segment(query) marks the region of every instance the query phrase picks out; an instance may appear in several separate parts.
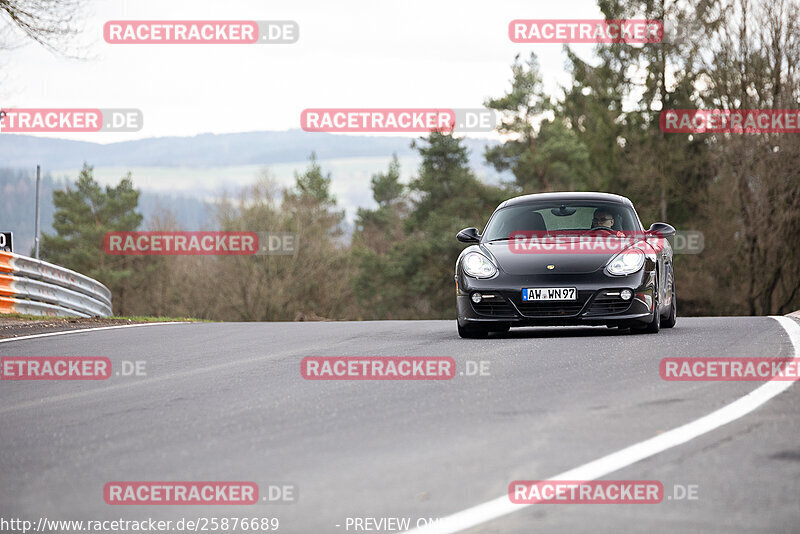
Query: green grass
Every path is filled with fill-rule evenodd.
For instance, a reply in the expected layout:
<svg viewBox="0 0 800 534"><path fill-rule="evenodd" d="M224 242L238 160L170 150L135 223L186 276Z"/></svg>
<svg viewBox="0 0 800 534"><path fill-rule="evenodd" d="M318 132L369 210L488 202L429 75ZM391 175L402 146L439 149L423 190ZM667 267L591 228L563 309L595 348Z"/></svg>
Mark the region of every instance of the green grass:
<svg viewBox="0 0 800 534"><path fill-rule="evenodd" d="M8 318L13 319L36 320L43 320L52 319L52 317L41 316L26 314L14 313L9 314L0 314L0 319L4 319Z"/></svg>
<svg viewBox="0 0 800 534"><path fill-rule="evenodd" d="M112 316L107 319L129 320L139 322L214 322L209 320L181 317L183 318L165 317L137 316L129 316L125 317L121 316Z"/></svg>

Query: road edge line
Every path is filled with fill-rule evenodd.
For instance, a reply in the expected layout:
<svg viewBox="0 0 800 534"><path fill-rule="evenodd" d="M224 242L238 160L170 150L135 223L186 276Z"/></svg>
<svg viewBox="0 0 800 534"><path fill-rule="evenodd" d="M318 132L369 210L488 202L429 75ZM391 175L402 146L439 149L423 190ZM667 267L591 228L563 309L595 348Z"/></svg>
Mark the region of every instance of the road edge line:
<svg viewBox="0 0 800 534"><path fill-rule="evenodd" d="M797 381L786 380L782 381L773 379L760 386L746 395L707 415L663 433L554 476L546 480L571 480L592 481L677 446L683 444L736 420L748 414L785 390ZM452 534L524 509L533 504L513 504L506 493L505 495L441 518L434 523L407 531L403 534ZM777 321L785 331L794 349L793 360L800 360L800 324L791 318L783 316L768 316Z"/></svg>
<svg viewBox="0 0 800 534"><path fill-rule="evenodd" d="M94 331L115 329L148 326L179 324L189 324L188 322L180 321L175 321L173 322L162 322L142 323L123 325L118 325L99 327L95 327L80 329L66 330L54 332L50 332L0 339L0 343L5 343L15 341L60 335Z"/></svg>

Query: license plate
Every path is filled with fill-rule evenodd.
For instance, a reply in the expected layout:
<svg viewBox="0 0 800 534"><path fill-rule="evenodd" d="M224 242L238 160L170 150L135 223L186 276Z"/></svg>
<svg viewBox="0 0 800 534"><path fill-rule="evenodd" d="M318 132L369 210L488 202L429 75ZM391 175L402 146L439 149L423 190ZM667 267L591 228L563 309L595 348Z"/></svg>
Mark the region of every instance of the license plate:
<svg viewBox="0 0 800 534"><path fill-rule="evenodd" d="M522 301L553 301L564 300L573 301L577 300L577 293L576 288L573 287L569 288L526 288L522 289Z"/></svg>

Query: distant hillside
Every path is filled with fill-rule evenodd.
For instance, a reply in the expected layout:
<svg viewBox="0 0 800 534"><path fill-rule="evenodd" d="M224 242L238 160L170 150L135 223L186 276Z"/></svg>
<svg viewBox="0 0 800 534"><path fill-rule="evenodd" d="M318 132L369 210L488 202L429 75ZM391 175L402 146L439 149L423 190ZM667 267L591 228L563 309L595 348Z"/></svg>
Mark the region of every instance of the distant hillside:
<svg viewBox="0 0 800 534"><path fill-rule="evenodd" d="M0 168L0 231L14 231L14 247L16 252L27 255L31 253L34 242L35 214L35 172L26 170ZM188 230L201 230L211 228L212 218L206 204L202 200L178 194L158 194L142 190L138 211L144 215L143 229L147 227L154 215L168 208L176 218L178 227ZM52 223L55 210L52 200L53 191L65 188L72 180L54 179L48 174L44 174L40 187L40 227L42 233L52 233Z"/></svg>
<svg viewBox="0 0 800 534"><path fill-rule="evenodd" d="M295 173L305 171L311 151L316 153L324 172L330 172L332 177L331 189L351 224L358 207L373 206L370 178L374 173L385 171L393 154L397 154L401 164L401 178L405 183L418 171L420 154L409 146L413 139L402 137L350 136L289 130L281 132L253 132L233 134L205 134L192 137L164 137L105 144L0 133L0 230L14 230L17 251L27 254L33 244L34 174L36 164L42 165L41 226L43 232L51 232L53 215L52 192L75 180L84 161L95 168L94 176L102 185L113 185L131 171L135 187L141 191L139 211L145 216L144 227L148 225L154 214L167 206L176 217L178 225L187 230L211 229L213 222L207 204L223 191L234 192L252 182L265 169L279 187L292 187ZM464 144L470 150L470 164L480 178L490 182L498 182L501 176L482 159L487 140L465 139Z"/></svg>
<svg viewBox="0 0 800 534"><path fill-rule="evenodd" d="M299 130L222 134L203 134L192 137L164 137L105 144L11 134L0 134L0 166L29 168L41 163L43 169L69 169L80 168L84 161L98 167L218 167L248 165L262 165L306 160L314 150L319 159L386 156L408 156L417 153L409 147L411 139L403 137L361 136L306 132ZM474 166L480 163L487 140L467 139L463 142L470 150Z"/></svg>

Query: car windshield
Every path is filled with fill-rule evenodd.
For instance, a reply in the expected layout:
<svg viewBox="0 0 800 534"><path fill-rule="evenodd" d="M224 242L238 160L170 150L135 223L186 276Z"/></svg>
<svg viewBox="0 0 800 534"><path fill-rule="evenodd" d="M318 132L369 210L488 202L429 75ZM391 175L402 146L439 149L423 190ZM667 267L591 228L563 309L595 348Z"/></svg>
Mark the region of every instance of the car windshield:
<svg viewBox="0 0 800 534"><path fill-rule="evenodd" d="M521 205L515 205L500 209L492 217L484 231L482 238L484 242L509 238L513 232L588 231L594 228L606 228L616 231L630 232L643 230L634 210L624 204L598 201L559 201L555 202L528 203Z"/></svg>

